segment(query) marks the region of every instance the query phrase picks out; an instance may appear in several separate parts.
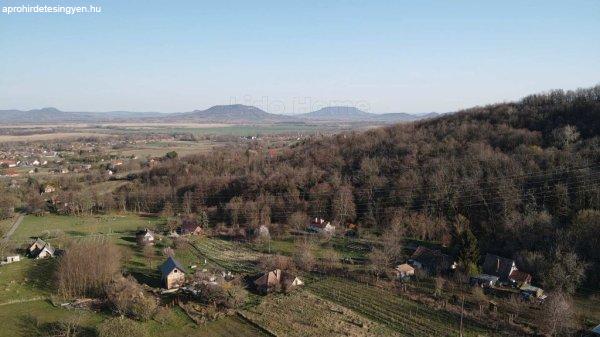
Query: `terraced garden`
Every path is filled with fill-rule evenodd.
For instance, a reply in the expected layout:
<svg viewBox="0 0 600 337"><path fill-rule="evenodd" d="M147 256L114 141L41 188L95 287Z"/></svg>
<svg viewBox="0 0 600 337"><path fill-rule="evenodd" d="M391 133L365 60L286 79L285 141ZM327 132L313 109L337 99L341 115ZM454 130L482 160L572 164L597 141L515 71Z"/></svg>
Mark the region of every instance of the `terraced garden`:
<svg viewBox="0 0 600 337"><path fill-rule="evenodd" d="M244 316L278 336L302 337L307 336L346 336L357 337L396 336L395 332L379 322L375 322L335 303L318 297L305 290L299 290L289 295L283 295L279 294L270 296L259 305L242 312Z"/></svg>
<svg viewBox="0 0 600 337"><path fill-rule="evenodd" d="M215 239L203 237L191 241L191 244L200 256L217 267L236 273L246 273L251 274L259 272L256 263L264 254L248 249L239 244L219 239Z"/></svg>
<svg viewBox="0 0 600 337"><path fill-rule="evenodd" d="M337 278L327 278L308 285L311 291L322 298L332 301L357 312L394 330L402 336L459 336L459 319L458 315L426 306L410 300L402 298L384 290L350 281ZM492 332L465 320L465 336L493 336Z"/></svg>

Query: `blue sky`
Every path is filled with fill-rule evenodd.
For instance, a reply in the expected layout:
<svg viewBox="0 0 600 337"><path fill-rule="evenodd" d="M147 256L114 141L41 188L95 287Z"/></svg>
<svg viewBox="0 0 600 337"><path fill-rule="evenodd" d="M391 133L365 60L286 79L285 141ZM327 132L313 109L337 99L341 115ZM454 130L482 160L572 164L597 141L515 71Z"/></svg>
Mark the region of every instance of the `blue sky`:
<svg viewBox="0 0 600 337"><path fill-rule="evenodd" d="M91 111L127 110L172 112L206 108L216 104L242 103L257 105L272 112L300 113L325 105L354 105L373 112L442 112L501 101L517 99L528 94L555 88L572 89L600 84L600 1L287 1L79 0L0 0L0 7L38 4L53 5L102 5L101 14L0 14L0 109L29 109L51 106L64 110Z"/></svg>

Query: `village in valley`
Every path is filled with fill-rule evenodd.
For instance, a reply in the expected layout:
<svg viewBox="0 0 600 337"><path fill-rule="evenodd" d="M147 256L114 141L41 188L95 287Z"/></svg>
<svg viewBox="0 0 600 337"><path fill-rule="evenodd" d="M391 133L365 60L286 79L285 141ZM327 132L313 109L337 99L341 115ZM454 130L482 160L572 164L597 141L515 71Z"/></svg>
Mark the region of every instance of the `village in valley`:
<svg viewBox="0 0 600 337"><path fill-rule="evenodd" d="M132 1L0 0L0 337L600 337L600 38L600 1Z"/></svg>
<svg viewBox="0 0 600 337"><path fill-rule="evenodd" d="M593 336L600 319L600 295L593 285L592 263L582 261L572 250L547 245L547 232L528 232L526 237L504 241L501 249L471 229L470 219L453 209L458 207L474 221L494 221L488 204L468 193L445 211L427 211L427 203L446 189L435 186L421 187L426 198L394 185L386 186L382 167L389 164L364 157L357 165L351 157L328 163L329 151L318 146L337 147L326 142L348 142L347 147L359 146L362 131L328 135L304 135L299 132L236 135L195 133L182 127L185 131L136 129L107 136L104 127L95 135L76 136L50 132L45 141L25 138L0 143L0 317L6 324L1 336L246 336L558 336L575 332L581 336ZM521 209L531 218L516 219L516 223L547 224L553 221L547 207L557 216L565 209L536 191ZM594 211L581 211L572 221L594 224ZM340 178L340 160L356 166L350 178ZM551 256L534 251L537 247L549 249ZM540 183L547 173L540 173L532 183ZM575 204L595 201L585 195ZM575 239L579 232L567 232L566 237ZM403 204L406 197L414 198L412 204ZM516 251L516 247L529 246L529 250Z"/></svg>
<svg viewBox="0 0 600 337"><path fill-rule="evenodd" d="M187 205L178 212L140 213L119 211L119 205L102 205L103 191L96 191L96 186L122 187L138 169L153 169L152 162L164 165L178 156L168 153L161 157L106 159L106 164L95 164L82 171L72 169L58 179L53 174L39 175L29 171L27 181L17 176L5 181L7 191L23 189L37 195L18 211L3 199L3 246L0 273L0 314L12 326L5 335L20 333L16 328L59 336L66 329L79 329L112 316L128 317L131 331L169 336L181 333L202 336L226 336L234 332L240 336L300 336L307 334L366 336L425 335L462 336L526 335L536 331L537 316L552 299L526 269L520 269L515 260L478 250L476 238L468 231L447 242L422 241L405 236L402 221L395 222L379 239L356 223L329 220L299 212L291 213L286 224L252 222L256 225L240 225L238 218L245 211L232 207L230 223L214 223L209 214L211 210ZM83 177L92 183L84 189L77 187L73 193L69 180ZM94 212L85 211L84 199L99 208ZM31 165L45 167L49 164L35 159ZM19 323L25 319L34 320L33 327ZM46 317L49 313L59 320L50 323ZM3 160L4 168L11 168L10 160ZM585 313L595 320L597 311Z"/></svg>

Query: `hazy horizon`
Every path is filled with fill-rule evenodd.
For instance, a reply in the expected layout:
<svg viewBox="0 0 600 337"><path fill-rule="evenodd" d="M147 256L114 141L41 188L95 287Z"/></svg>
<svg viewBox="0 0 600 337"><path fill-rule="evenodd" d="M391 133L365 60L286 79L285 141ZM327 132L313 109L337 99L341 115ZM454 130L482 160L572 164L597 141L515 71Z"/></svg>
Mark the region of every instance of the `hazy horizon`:
<svg viewBox="0 0 600 337"><path fill-rule="evenodd" d="M486 3L471 1L457 3L430 1L417 3L402 1L391 4L381 1L365 3L352 1L336 4L308 1L283 3L270 1L254 4L238 1L224 3L199 3L195 1L158 2L99 0L77 2L102 7L102 13L70 14L0 14L0 108L25 110L54 107L64 111L133 111L182 112L205 109L213 105L242 104L255 106L272 113L295 114L313 111L323 106L348 105L373 113L408 113L449 112L471 107L519 99L529 94L556 89L574 89L596 85L600 77L600 47L596 36L600 28L600 2L584 1L571 2L545 1ZM27 4L73 4L68 1L33 0ZM10 0L1 5L21 5L22 1Z"/></svg>

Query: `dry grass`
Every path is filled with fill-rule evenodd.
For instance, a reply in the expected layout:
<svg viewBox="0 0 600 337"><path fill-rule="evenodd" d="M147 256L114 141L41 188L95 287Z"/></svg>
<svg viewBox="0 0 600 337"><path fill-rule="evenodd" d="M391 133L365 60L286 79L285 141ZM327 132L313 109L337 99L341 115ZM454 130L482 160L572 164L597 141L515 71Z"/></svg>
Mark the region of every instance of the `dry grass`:
<svg viewBox="0 0 600 337"><path fill-rule="evenodd" d="M112 136L108 134L85 132L69 132L67 133L49 133L41 134L19 135L0 135L0 142L6 142L29 141L41 141L46 140L69 139L73 139L83 137L108 137Z"/></svg>
<svg viewBox="0 0 600 337"><path fill-rule="evenodd" d="M280 295L274 296L264 301L258 306L243 312L245 316L278 336L289 336L293 337L308 336L348 336L352 337L385 336L395 336L394 332L380 324L369 320L348 309L334 303L319 298L305 291L299 291L290 295Z"/></svg>

